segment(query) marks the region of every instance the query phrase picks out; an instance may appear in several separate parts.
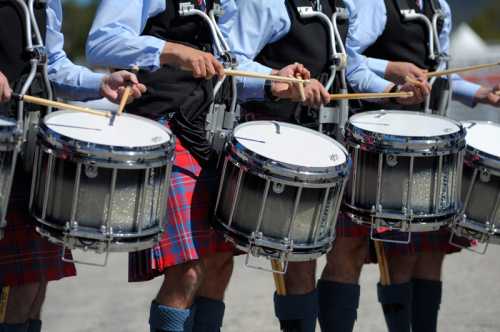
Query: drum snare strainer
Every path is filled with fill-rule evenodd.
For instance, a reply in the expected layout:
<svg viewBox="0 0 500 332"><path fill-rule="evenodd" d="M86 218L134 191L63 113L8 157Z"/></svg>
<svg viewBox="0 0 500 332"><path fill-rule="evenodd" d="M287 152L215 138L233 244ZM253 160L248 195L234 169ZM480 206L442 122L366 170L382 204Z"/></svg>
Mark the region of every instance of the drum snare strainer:
<svg viewBox="0 0 500 332"><path fill-rule="evenodd" d="M462 171L463 151L465 147L465 130L458 122L439 116L407 111L377 111L361 113L353 116L349 121L346 132L347 144L353 160L353 172L347 187L344 202L345 211L358 223L370 225L372 238L377 228L384 227L394 230L408 233L408 238L402 242L406 243L411 242L411 232L434 231L449 223L457 213L460 207L460 190ZM385 240L389 242L401 242L397 241Z"/></svg>
<svg viewBox="0 0 500 332"><path fill-rule="evenodd" d="M254 121L237 126L227 145L215 210L215 217L217 225L222 228L227 238L236 244L238 248L248 253L247 258L247 266L251 255L256 257L262 256L283 261L304 261L316 258L328 251L335 236L335 223L345 183L350 167L350 160L344 148L332 138L315 131L291 124L268 121Z"/></svg>
<svg viewBox="0 0 500 332"><path fill-rule="evenodd" d="M462 197L464 202L462 217L456 220L452 227L453 233L450 242L455 245L461 246L454 238L455 234L471 240L475 240L485 244L484 249L481 253L485 253L489 243L500 244L500 148L498 141L500 134L500 125L492 122L476 122L468 121L462 124L467 128L467 147L464 164Z"/></svg>
<svg viewBox="0 0 500 332"><path fill-rule="evenodd" d="M59 111L46 116L41 124L35 157L30 205L40 233L54 242L63 244L63 256L65 248L78 248L106 253L106 261L109 252L134 251L149 248L156 244L162 231L166 216L166 202L175 144L174 137L168 129L154 121L131 115L119 115L111 127L109 118L70 111Z"/></svg>

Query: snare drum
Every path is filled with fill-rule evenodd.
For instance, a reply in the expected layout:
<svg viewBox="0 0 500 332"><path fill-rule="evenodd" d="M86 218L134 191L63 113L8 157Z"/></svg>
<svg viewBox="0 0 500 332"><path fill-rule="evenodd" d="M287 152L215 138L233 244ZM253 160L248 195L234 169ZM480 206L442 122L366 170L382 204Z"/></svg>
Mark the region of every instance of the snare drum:
<svg viewBox="0 0 500 332"><path fill-rule="evenodd" d="M67 111L58 111L46 116L40 126L35 158L30 206L40 233L56 243L62 243L65 248L91 249L99 253L123 251L128 252L149 248L158 242L166 216L166 199L174 152L174 137L168 129L158 123L134 115L123 115L116 117L114 124L110 126L110 119L103 116Z"/></svg>
<svg viewBox="0 0 500 332"><path fill-rule="evenodd" d="M464 201L464 216L456 221L453 227L454 234L485 243L500 244L500 148L498 141L500 134L500 125L490 122L464 122L463 124L467 129L467 147L464 164L462 197Z"/></svg>
<svg viewBox="0 0 500 332"><path fill-rule="evenodd" d="M6 218L12 183L16 167L16 163L18 154L22 140L22 133L17 129L17 125L15 119L0 117L0 239L3 238L5 228L7 223Z"/></svg>
<svg viewBox="0 0 500 332"><path fill-rule="evenodd" d="M315 131L291 124L267 121L247 122L236 127L226 148L215 212L216 223L222 228L227 238L236 244L238 248L254 256L263 256L284 261L303 261L317 258L328 251L334 238L335 226L344 186L350 169L350 161L346 150L332 138Z"/></svg>
<svg viewBox="0 0 500 332"><path fill-rule="evenodd" d="M371 226L372 234L377 227L387 227L394 230L411 233L438 230L441 226L449 224L460 208L460 191L465 140L465 131L461 124L443 117L421 113L404 111L377 111L357 114L350 119L346 129L346 140L353 162L352 176L347 184L344 208L355 222Z"/></svg>

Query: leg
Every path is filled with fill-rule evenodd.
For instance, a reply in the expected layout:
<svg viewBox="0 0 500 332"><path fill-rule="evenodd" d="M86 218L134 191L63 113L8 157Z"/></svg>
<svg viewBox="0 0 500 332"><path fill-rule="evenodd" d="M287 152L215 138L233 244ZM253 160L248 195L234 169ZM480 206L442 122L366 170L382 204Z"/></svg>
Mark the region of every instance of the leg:
<svg viewBox="0 0 500 332"><path fill-rule="evenodd" d="M274 298L275 308L275 314L281 323L282 329L290 329L295 331L308 332L314 332L318 313L318 302L315 277L316 261L310 261L306 262L290 262L285 277L285 282L287 295L281 295L275 294Z"/></svg>
<svg viewBox="0 0 500 332"><path fill-rule="evenodd" d="M224 301L224 296L232 274L234 261L232 252L227 252L223 253L217 253L203 259L206 270L206 275L198 291L194 306L193 314L191 316L191 322L192 326L186 328L186 332L190 328L196 332L216 332L220 331L222 326L225 308Z"/></svg>
<svg viewBox="0 0 500 332"><path fill-rule="evenodd" d="M419 255L413 276L413 294L412 327L412 331L417 332L433 332L437 331L438 314L440 307L442 295L442 288L441 275L444 256L444 252L424 252Z"/></svg>
<svg viewBox="0 0 500 332"><path fill-rule="evenodd" d="M41 284L39 283L33 283L24 285L11 287L9 293L5 317L5 321L0 326L0 331L5 332L28 332L30 315L30 311L37 297Z"/></svg>
<svg viewBox="0 0 500 332"><path fill-rule="evenodd" d="M38 293L33 303L32 307L30 311L29 323L28 332L41 332L42 324L41 317L41 313L46 294L47 287L48 283L46 282L42 282L39 288Z"/></svg>
<svg viewBox="0 0 500 332"><path fill-rule="evenodd" d="M190 315L190 309L197 291L203 279L204 273L204 267L202 262L198 260L167 268L164 273L164 281L158 294L155 301L151 304L150 319L151 332L178 331L184 331L184 325Z"/></svg>
<svg viewBox="0 0 500 332"><path fill-rule="evenodd" d="M337 237L334 248L327 256L327 263L318 284L319 300L319 320L322 331L341 332L349 332L353 330L357 315L357 309L359 305L359 298L360 294L359 279L362 267L365 262L368 252L368 239L365 235L360 237Z"/></svg>

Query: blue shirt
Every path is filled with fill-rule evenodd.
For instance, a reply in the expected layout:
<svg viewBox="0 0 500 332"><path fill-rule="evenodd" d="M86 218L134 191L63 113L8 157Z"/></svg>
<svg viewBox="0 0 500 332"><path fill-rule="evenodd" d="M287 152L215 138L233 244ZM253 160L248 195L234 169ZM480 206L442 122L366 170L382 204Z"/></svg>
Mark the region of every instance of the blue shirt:
<svg viewBox="0 0 500 332"><path fill-rule="evenodd" d="M92 65L109 66L116 68L130 68L135 65L143 69L152 71L160 68L160 56L167 41L156 37L141 35L149 18L156 16L166 10L166 0L101 0L87 41L86 50L87 59ZM221 22L229 25L230 19L236 8L233 0L222 0L221 2L224 12Z"/></svg>
<svg viewBox="0 0 500 332"><path fill-rule="evenodd" d="M269 74L273 70L282 68L269 68L259 63L254 60L266 45L278 41L289 33L291 25L289 14L286 7L285 0L236 0L238 9L229 24L222 24L221 29L227 40L232 52L239 61L239 69ZM356 89L368 92L383 92L391 83L370 71L365 62L363 57L347 48L347 52L349 57L347 73L349 81ZM240 100L262 100L264 96L264 81L260 79L244 78L238 78L238 96ZM355 8L351 0L344 0L350 15L349 38L353 36L357 24Z"/></svg>
<svg viewBox="0 0 500 332"><path fill-rule="evenodd" d="M387 11L384 0L354 0L358 13L359 19L362 23L356 31L356 43L350 45L356 52L361 54L377 40L384 32L387 21ZM452 75L453 94L453 98L469 106L475 106L475 96L480 87L479 85L463 80L459 75ZM443 28L439 36L439 40L441 45L441 51L448 54L450 46L450 36L452 28L452 16L450 8L445 0L440 0L440 4L445 18ZM385 60L372 58L367 58L368 66L381 77L385 76L386 69L389 62Z"/></svg>
<svg viewBox="0 0 500 332"><path fill-rule="evenodd" d="M97 99L101 98L100 91L101 84L104 74L99 73L95 73L84 67L76 65L68 59L67 55L64 50L64 36L61 32L62 18L62 10L60 0L49 0L46 11L47 17L46 34L46 38L45 42L48 55L48 70L49 78L53 84L57 97L74 100L84 100Z"/></svg>

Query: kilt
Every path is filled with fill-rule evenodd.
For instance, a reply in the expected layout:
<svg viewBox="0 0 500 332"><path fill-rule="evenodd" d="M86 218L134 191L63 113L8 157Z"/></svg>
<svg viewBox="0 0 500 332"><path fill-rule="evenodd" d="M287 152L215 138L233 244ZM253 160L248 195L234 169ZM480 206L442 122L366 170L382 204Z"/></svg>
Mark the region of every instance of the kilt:
<svg viewBox="0 0 500 332"><path fill-rule="evenodd" d="M461 249L449 243L450 235L450 231L448 227L443 227L439 230L434 232L412 233L410 244L388 243L384 243L385 253L388 256L395 256L399 255L403 256L416 255L425 252L442 252L446 254L451 254L461 251ZM367 241L370 236L370 227L357 224L351 221L350 217L341 212L339 215L336 228L337 237L366 237ZM402 241L407 239L408 234L400 232L385 232L376 236L388 239ZM376 262L375 251L370 249L367 255L367 262ZM471 245L468 241L460 237L457 241L464 246Z"/></svg>
<svg viewBox="0 0 500 332"><path fill-rule="evenodd" d="M150 249L129 254L129 281L133 282L150 280L162 274L169 267L200 259L201 257L210 255L219 252L226 252L233 251L234 247L224 239L223 235L212 228L210 222L212 207L215 198L217 186L217 173L215 167L202 167L187 149L177 139L175 153L175 160L173 168L167 203L167 220L161 240L159 244Z"/></svg>
<svg viewBox="0 0 500 332"><path fill-rule="evenodd" d="M51 243L38 234L32 221L32 217L28 214L27 209L18 209L11 208L7 216L7 227L5 231L5 237L0 242L0 285L13 287L31 283L59 280L66 277L75 276L76 272L74 264L70 263L66 263L61 260L61 247ZM71 257L68 251L66 257Z"/></svg>

